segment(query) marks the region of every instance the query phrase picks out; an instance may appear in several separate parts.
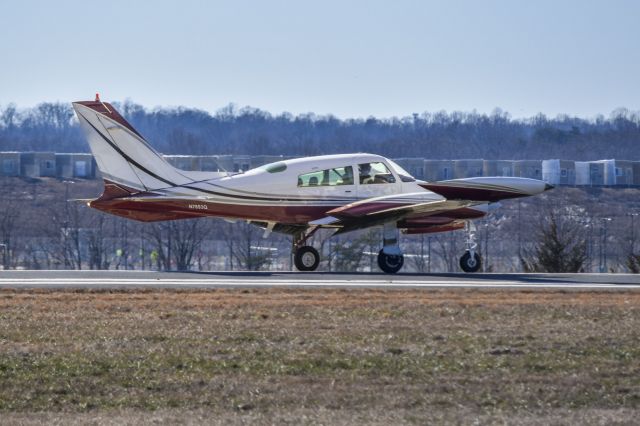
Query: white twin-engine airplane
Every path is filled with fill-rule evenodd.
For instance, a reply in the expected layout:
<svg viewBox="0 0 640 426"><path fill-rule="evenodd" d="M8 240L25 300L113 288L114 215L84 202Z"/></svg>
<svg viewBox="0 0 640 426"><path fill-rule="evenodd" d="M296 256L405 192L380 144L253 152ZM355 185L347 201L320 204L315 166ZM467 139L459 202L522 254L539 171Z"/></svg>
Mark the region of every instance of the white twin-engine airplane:
<svg viewBox="0 0 640 426"><path fill-rule="evenodd" d="M377 155L363 153L320 156L279 161L241 173L186 171L172 167L110 104L101 102L97 95L95 101L74 102L73 106L104 180L104 193L87 204L91 207L116 215L145 222L193 218L207 216L246 221L265 229L265 236L274 231L292 235L295 265L299 271L313 271L318 267L320 256L317 250L304 243L320 228L330 228L336 231L333 235L375 226L383 227L383 246L378 255L378 265L385 273L397 273L403 265L403 256L399 246L399 231L409 234L432 233L461 229L472 220L486 215L492 203L505 199L535 195L553 187L540 180L508 177L483 177L427 182L417 180L391 160ZM473 237L472 227L468 226L469 234L467 249L460 260L460 266L466 273L480 270L481 261Z"/></svg>

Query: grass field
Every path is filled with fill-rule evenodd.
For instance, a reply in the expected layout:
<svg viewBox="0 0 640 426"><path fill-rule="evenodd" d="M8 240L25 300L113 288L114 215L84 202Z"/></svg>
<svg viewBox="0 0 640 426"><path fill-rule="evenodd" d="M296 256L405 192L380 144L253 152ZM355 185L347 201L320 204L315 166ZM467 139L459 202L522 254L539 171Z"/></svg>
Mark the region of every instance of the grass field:
<svg viewBox="0 0 640 426"><path fill-rule="evenodd" d="M166 422L174 423L381 424L415 423L604 424L635 424L640 417L640 292L593 292L466 290L333 290L240 289L199 291L0 291L0 424L80 423L131 424Z"/></svg>

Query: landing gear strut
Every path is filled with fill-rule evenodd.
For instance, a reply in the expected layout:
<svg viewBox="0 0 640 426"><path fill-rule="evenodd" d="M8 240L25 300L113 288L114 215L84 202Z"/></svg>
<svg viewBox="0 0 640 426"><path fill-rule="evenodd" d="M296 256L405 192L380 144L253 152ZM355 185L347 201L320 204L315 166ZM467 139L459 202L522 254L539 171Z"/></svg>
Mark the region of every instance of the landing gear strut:
<svg viewBox="0 0 640 426"><path fill-rule="evenodd" d="M314 227L308 232L302 232L294 236L292 250L294 257L294 263L296 268L300 271L307 272L316 270L320 262L320 256L317 250L310 246L303 244L320 228Z"/></svg>
<svg viewBox="0 0 640 426"><path fill-rule="evenodd" d="M399 231L395 222L390 223L385 223L383 230L383 249L378 253L377 262L381 270L386 273L396 273L403 267L404 258L399 246Z"/></svg>
<svg viewBox="0 0 640 426"><path fill-rule="evenodd" d="M464 272L471 273L478 272L482 265L481 256L476 252L477 244L475 241L475 233L476 229L474 224L468 220L467 225L467 248L465 252L461 258L459 263L461 268Z"/></svg>

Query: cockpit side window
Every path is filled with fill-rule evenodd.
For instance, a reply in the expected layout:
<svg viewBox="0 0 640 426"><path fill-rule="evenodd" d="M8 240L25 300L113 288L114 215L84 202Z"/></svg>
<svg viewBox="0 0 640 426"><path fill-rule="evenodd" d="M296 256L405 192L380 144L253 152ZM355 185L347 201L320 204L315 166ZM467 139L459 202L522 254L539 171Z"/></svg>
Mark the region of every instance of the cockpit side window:
<svg viewBox="0 0 640 426"><path fill-rule="evenodd" d="M392 160L388 160L389 163L391 167L396 173L400 178L401 182L415 182L416 179L408 172L403 168Z"/></svg>
<svg viewBox="0 0 640 426"><path fill-rule="evenodd" d="M363 163L358 165L359 171L359 180L360 184L384 184L395 183L395 178L383 162L373 162L371 163Z"/></svg>
<svg viewBox="0 0 640 426"><path fill-rule="evenodd" d="M347 166L345 167L340 167L312 172L310 173L302 174L298 176L298 187L334 186L343 185L354 185L353 170L353 166Z"/></svg>

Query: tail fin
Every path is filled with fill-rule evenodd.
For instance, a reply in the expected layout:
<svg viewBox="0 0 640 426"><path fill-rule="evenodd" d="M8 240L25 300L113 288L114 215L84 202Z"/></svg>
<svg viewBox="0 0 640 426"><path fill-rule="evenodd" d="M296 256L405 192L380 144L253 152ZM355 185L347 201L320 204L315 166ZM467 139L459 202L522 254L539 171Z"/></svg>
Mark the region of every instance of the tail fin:
<svg viewBox="0 0 640 426"><path fill-rule="evenodd" d="M97 97L95 101L74 102L73 105L98 166L105 180L129 191L150 191L158 189L183 185L193 182L187 173L173 167L158 153L145 140L110 104L101 102Z"/></svg>

